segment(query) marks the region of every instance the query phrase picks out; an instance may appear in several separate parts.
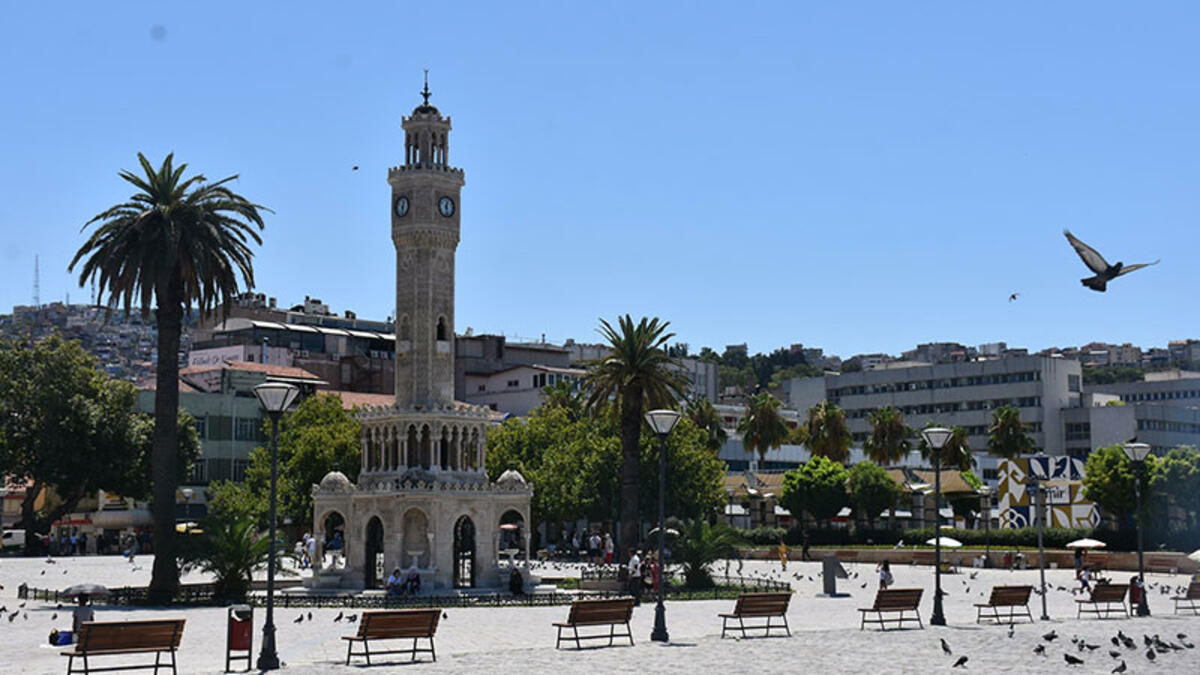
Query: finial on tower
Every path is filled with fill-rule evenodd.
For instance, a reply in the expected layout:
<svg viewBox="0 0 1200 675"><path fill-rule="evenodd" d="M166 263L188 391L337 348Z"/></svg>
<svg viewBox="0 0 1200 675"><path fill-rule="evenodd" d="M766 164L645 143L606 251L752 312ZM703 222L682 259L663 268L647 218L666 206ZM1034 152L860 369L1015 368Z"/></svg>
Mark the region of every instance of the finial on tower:
<svg viewBox="0 0 1200 675"><path fill-rule="evenodd" d="M421 94L424 99L424 105L428 106L431 93L428 86L428 69L424 69L424 88Z"/></svg>

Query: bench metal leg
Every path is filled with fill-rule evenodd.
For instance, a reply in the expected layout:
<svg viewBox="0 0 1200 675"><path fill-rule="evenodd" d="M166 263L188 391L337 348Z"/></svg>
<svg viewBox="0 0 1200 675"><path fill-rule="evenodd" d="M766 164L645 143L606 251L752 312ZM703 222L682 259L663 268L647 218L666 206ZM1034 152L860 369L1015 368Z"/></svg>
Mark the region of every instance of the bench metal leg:
<svg viewBox="0 0 1200 675"><path fill-rule="evenodd" d="M158 672L160 665L161 652L156 652L156 658L154 666L154 675L158 675Z"/></svg>
<svg viewBox="0 0 1200 675"><path fill-rule="evenodd" d="M433 662L436 662L436 655L433 635L429 636L430 650L431 657Z"/></svg>
<svg viewBox="0 0 1200 675"><path fill-rule="evenodd" d="M350 665L352 650L353 641L347 639L347 646L348 644L347 650L346 665L348 666Z"/></svg>
<svg viewBox="0 0 1200 675"><path fill-rule="evenodd" d="M784 624L785 631L788 637L791 637L790 630L787 619L786 620L786 615L782 615L782 617Z"/></svg>
<svg viewBox="0 0 1200 675"><path fill-rule="evenodd" d="M369 639L363 639L364 650L364 654L366 661L367 666L370 666Z"/></svg>
<svg viewBox="0 0 1200 675"><path fill-rule="evenodd" d="M417 642L418 638L414 637L412 642L411 661L416 662L417 649L418 645Z"/></svg>

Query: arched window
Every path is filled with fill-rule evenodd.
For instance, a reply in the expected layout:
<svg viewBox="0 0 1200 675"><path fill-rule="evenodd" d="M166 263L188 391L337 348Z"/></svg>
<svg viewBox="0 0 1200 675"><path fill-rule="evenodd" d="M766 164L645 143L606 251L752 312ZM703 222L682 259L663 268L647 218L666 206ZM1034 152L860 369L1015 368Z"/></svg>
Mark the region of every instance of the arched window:
<svg viewBox="0 0 1200 675"><path fill-rule="evenodd" d="M448 339L447 336L446 322L444 317L439 317L436 329L436 339L439 341L444 341Z"/></svg>

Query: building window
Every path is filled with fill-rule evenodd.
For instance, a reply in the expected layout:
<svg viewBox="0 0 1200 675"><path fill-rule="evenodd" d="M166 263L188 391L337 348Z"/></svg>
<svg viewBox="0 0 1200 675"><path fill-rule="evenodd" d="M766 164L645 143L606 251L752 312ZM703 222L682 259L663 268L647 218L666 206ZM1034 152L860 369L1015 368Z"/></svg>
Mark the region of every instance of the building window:
<svg viewBox="0 0 1200 675"><path fill-rule="evenodd" d="M511 388L519 387L519 380L509 380L507 381L507 385L510 389Z"/></svg>
<svg viewBox="0 0 1200 675"><path fill-rule="evenodd" d="M207 416L194 418L194 423L198 438L203 440L208 438L208 420Z"/></svg>
<svg viewBox="0 0 1200 675"><path fill-rule="evenodd" d="M258 420L253 418L238 418L235 423L234 440L245 440L250 441L257 440L258 434Z"/></svg>
<svg viewBox="0 0 1200 675"><path fill-rule="evenodd" d="M484 392L486 389L486 385L482 384L479 384L477 390L479 392Z"/></svg>
<svg viewBox="0 0 1200 675"><path fill-rule="evenodd" d="M1068 388L1069 392L1076 393L1080 393L1080 381L1081 379L1079 375L1068 375Z"/></svg>

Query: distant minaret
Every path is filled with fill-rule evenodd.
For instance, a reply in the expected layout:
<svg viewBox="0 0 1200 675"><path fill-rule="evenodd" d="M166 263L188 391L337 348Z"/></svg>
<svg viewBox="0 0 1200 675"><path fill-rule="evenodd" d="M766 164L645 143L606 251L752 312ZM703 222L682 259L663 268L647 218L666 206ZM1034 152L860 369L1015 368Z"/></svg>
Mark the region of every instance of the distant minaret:
<svg viewBox="0 0 1200 675"><path fill-rule="evenodd" d="M35 265L33 281L33 304L35 308L40 308L40 297L39 264L39 256L35 255Z"/></svg>

